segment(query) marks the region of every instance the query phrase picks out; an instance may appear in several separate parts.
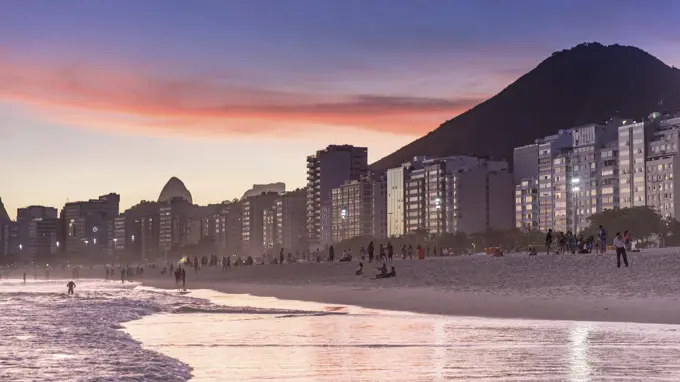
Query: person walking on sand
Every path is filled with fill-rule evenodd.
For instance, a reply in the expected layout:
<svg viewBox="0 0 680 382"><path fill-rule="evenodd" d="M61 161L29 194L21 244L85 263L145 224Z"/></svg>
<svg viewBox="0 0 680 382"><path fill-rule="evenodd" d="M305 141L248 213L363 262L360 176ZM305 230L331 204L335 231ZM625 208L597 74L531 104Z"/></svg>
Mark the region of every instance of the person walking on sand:
<svg viewBox="0 0 680 382"><path fill-rule="evenodd" d="M617 261L617 268L621 268L621 258L623 258L624 263L627 268L629 266L625 247L625 239L621 236L620 232L617 232L615 237L613 241L613 244L616 249Z"/></svg>
<svg viewBox="0 0 680 382"><path fill-rule="evenodd" d="M394 249L390 241L388 241L387 246L387 256L388 262L392 262L393 261Z"/></svg>
<svg viewBox="0 0 680 382"><path fill-rule="evenodd" d="M368 246L368 255L369 263L372 263L374 258L374 246L373 241L371 241Z"/></svg>

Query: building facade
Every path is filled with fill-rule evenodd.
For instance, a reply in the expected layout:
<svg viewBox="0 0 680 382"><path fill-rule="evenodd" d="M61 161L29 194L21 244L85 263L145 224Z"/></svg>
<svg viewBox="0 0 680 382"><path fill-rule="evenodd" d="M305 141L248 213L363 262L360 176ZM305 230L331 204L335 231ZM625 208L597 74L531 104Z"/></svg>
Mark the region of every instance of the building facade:
<svg viewBox="0 0 680 382"><path fill-rule="evenodd" d="M275 231L276 241L275 246L284 248L290 251L304 250L307 248L306 223L306 190L301 189L295 191L289 192L282 195L276 199L274 207L275 213Z"/></svg>
<svg viewBox="0 0 680 382"><path fill-rule="evenodd" d="M526 231L539 230L539 217L538 179L529 178L521 180L519 184L515 186L515 227Z"/></svg>
<svg viewBox="0 0 680 382"><path fill-rule="evenodd" d="M398 237L404 235L406 227L405 222L405 184L407 172L406 166L399 167L387 170L386 175L387 201L387 235L390 237Z"/></svg>
<svg viewBox="0 0 680 382"><path fill-rule="evenodd" d="M241 201L242 211L242 248L243 256L260 256L264 253L265 247L264 228L265 230L265 210L271 211L275 201L280 195L278 192L269 192L258 195L249 197ZM267 212L268 216L274 212Z"/></svg>
<svg viewBox="0 0 680 382"><path fill-rule="evenodd" d="M88 201L67 203L62 210L60 218L65 229L64 237L65 250L72 253L86 253L96 255L102 255L111 254L113 247L113 228L114 220L119 214L120 195L112 193Z"/></svg>
<svg viewBox="0 0 680 382"><path fill-rule="evenodd" d="M371 177L365 177L359 180L348 181L343 185L332 190L331 216L332 224L332 242L337 243L358 236L368 236L378 239L386 238L387 232L387 220L386 216L387 208L386 182L383 176L375 176Z"/></svg>
<svg viewBox="0 0 680 382"><path fill-rule="evenodd" d="M348 181L360 179L368 174L368 163L367 148L348 145L332 145L315 153L307 158L307 238L309 246L315 249L320 246L329 245L332 240L332 215L331 211L332 197L332 190L339 187Z"/></svg>

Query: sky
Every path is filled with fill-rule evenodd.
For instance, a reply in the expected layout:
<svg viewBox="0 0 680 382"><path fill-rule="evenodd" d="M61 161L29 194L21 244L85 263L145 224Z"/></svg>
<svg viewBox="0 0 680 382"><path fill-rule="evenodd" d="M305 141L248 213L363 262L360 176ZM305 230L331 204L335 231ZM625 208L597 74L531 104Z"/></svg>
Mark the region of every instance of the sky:
<svg viewBox="0 0 680 382"><path fill-rule="evenodd" d="M87 200L111 192L121 193L121 211L141 200L155 200L169 177L178 176L190 190L196 203L205 204L233 199L255 184L283 181L289 190L305 185L305 157L330 144L351 144L369 147L369 162L378 160L498 92L553 53L586 42L639 46L670 65L680 66L680 34L671 27L680 23L680 2L659 0L653 2L621 0L576 1L418 0L96 0L3 0L0 15L0 197L13 218L18 207L37 204L61 208L66 201Z"/></svg>

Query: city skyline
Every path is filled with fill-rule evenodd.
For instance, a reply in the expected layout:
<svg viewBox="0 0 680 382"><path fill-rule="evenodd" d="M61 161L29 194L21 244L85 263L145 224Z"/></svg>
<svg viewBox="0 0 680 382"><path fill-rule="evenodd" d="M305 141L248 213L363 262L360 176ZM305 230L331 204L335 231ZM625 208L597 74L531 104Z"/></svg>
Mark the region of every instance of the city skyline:
<svg viewBox="0 0 680 382"><path fill-rule="evenodd" d="M330 144L350 144L369 147L369 162L376 161L496 93L554 52L588 41L639 46L668 64L680 66L680 53L673 52L674 39L666 34L665 20L673 20L680 12L680 5L669 2L650 7L640 2L550 2L528 1L502 8L491 2L433 2L414 10L409 1L371 2L256 2L203 1L192 7L180 2L73 2L65 3L9 1L0 17L0 175L0 197L12 218L20 207L36 204L60 208L68 201L86 200L115 191L121 195L121 211L143 200L156 200L164 184L174 175L183 180L201 206L238 197L255 183L285 182L289 190L305 185L305 157ZM623 26L653 17L654 22L635 34ZM43 11L35 14L35 4L40 4Z"/></svg>

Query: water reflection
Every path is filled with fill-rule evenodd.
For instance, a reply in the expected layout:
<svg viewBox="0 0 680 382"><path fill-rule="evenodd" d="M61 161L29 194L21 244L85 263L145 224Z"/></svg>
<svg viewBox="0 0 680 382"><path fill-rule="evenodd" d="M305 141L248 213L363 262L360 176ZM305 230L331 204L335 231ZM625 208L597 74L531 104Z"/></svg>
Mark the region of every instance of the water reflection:
<svg viewBox="0 0 680 382"><path fill-rule="evenodd" d="M191 364L196 381L251 381L265 379L281 381L437 381L450 379L513 380L581 380L630 378L635 379L661 378L669 380L680 380L680 370L676 364L680 354L680 334L673 326L507 320L403 314L371 311L369 315L358 308L347 307L351 314L315 316L306 315L238 314L171 314L151 316L126 325L129 332L147 347ZM293 303L249 298L249 306L287 308ZM318 311L328 310L326 306L315 305ZM232 298L230 303L238 305L244 302Z"/></svg>
<svg viewBox="0 0 680 382"><path fill-rule="evenodd" d="M591 373L588 354L589 340L589 335L591 328L591 323L575 323L570 332L571 342L570 351L571 355L570 360L570 379L573 381L586 381L590 379Z"/></svg>

